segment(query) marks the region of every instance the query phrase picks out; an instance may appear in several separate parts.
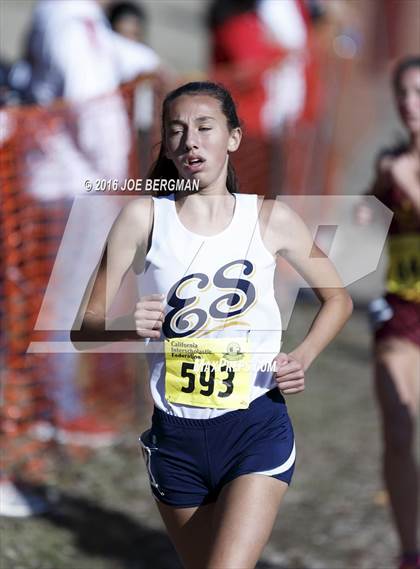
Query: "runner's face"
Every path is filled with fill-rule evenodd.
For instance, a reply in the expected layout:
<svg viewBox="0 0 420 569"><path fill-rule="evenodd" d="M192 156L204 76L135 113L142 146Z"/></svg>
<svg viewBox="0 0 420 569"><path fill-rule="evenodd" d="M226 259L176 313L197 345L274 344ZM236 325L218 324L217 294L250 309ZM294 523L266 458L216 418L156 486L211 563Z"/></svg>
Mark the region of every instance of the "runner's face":
<svg viewBox="0 0 420 569"><path fill-rule="evenodd" d="M200 180L200 190L220 181L225 185L227 173L228 153L236 150L239 146L241 135L240 129L234 129L230 132L219 101L209 95L182 95L171 103L165 126L165 138L166 154L174 163L180 176L185 179Z"/></svg>
<svg viewBox="0 0 420 569"><path fill-rule="evenodd" d="M120 18L115 24L115 31L121 35L127 38L137 42L142 42L144 39L144 35L142 23L140 19L133 15L127 15Z"/></svg>
<svg viewBox="0 0 420 569"><path fill-rule="evenodd" d="M414 134L420 134L420 69L416 68L413 68L406 71L403 75L399 86L396 91L397 105L402 120L410 132Z"/></svg>

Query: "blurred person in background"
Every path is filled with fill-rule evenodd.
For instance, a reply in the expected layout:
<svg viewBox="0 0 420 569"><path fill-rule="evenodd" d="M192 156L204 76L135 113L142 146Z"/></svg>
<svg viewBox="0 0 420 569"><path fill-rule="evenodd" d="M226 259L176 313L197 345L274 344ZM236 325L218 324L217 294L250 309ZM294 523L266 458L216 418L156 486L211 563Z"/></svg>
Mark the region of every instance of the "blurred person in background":
<svg viewBox="0 0 420 569"><path fill-rule="evenodd" d="M299 0L285 0L281 2L266 0L229 1L213 0L208 13L208 23L212 37L212 78L228 86L238 102L238 109L248 137L235 158L235 165L239 170L240 177L247 180L247 191L275 195L280 191L283 169L281 164L282 150L280 146L285 125L296 124L304 112L307 98L306 81L307 25L305 18L310 19L304 3ZM253 159L251 168L249 158L252 154Z"/></svg>
<svg viewBox="0 0 420 569"><path fill-rule="evenodd" d="M304 110L307 93L306 88L305 63L308 36L306 19L308 15L303 1L299 0L260 0L257 4L257 14L272 39L288 56L279 64L265 73L263 80L267 95L261 118L265 132L278 133L284 127L285 123L295 123L299 118Z"/></svg>
<svg viewBox="0 0 420 569"><path fill-rule="evenodd" d="M294 193L299 191L298 178L291 178L292 156L300 155L297 168L300 173L307 171L309 157L313 149L304 144L311 141L310 130L304 127L303 118L309 118L310 110L315 108L318 91L315 77L319 77L313 46L309 42L310 13L304 0L258 0L257 13L271 39L288 55L280 62L266 71L263 77L264 88L267 94L261 117L264 131L270 138L270 160L271 172L270 183L271 191L276 195L290 191ZM307 180L303 184L303 193L308 193Z"/></svg>
<svg viewBox="0 0 420 569"><path fill-rule="evenodd" d="M393 77L393 85L398 111L408 134L407 140L381 152L378 159L376 179L368 195L375 196L394 212L389 235L389 263L386 281L386 296L370 303L370 316L374 328L375 378L376 395L381 412L384 444L383 473L402 552L400 569L420 569L420 554L418 540L418 517L419 475L415 452L416 426L419 412L420 400L420 56L404 58L396 66ZM363 202L357 211L360 224L369 222L372 214Z"/></svg>
<svg viewBox="0 0 420 569"><path fill-rule="evenodd" d="M70 187L48 183L48 176L38 184L36 179L31 185L31 192L42 199L68 193L72 195L80 192L80 180L100 178L124 179L127 173L129 147L130 143L128 116L121 96L115 92L121 84L143 73L155 72L160 64L159 58L151 48L128 39L113 31L101 6L108 4L106 0L60 0L40 0L35 10L27 48L27 56L32 68L32 76L29 87L29 98L36 104L47 105L61 97L70 103L76 125L76 140L70 140L71 131L67 128L64 137L56 133L45 142L47 152L51 148L57 158L60 149L66 149L66 158L59 166L66 169L66 162L71 158Z"/></svg>
<svg viewBox="0 0 420 569"><path fill-rule="evenodd" d="M67 104L60 121L52 129L39 126L32 150L27 155L27 191L44 207L46 224L52 208L62 207L68 214L75 196L84 192L84 180L109 179L123 181L128 174L128 161L131 144L130 124L124 100L118 89L121 84L143 73L157 72L161 60L150 47L122 36L111 29L104 10L110 2L103 0L40 0L35 9L27 45L27 57L33 70L28 88L28 99L37 104L47 106L62 98ZM52 394L57 407L58 428L54 435L61 441L94 446L110 443L115 437L111 428L86 414L75 380L80 371L77 353L52 355L51 384ZM81 247L79 238L73 237L73 249L66 249L67 260L55 274L56 288L52 312L61 330L70 329L73 315L69 310L69 298L74 297L79 289L83 288L96 261L95 245L100 239L100 228L105 215L117 216L120 205L118 199L97 199L94 208L90 207L80 213L83 219L78 219L79 228L91 228Z"/></svg>
<svg viewBox="0 0 420 569"><path fill-rule="evenodd" d="M284 59L287 53L272 39L257 12L258 0L214 0L208 9L207 24L210 30L212 47L210 76L213 81L220 82L228 88L237 102L240 119L247 135L233 161L234 166L238 172L239 178L246 182L240 191L269 195L270 147L263 121L263 110L268 101L264 78L269 69Z"/></svg>
<svg viewBox="0 0 420 569"><path fill-rule="evenodd" d="M109 21L113 30L125 37L133 41L146 43L147 32L146 31L147 21L146 14L142 6L133 2L116 2L109 5L107 12Z"/></svg>
<svg viewBox="0 0 420 569"><path fill-rule="evenodd" d="M212 35L212 64L223 73L223 66L229 66L229 72L243 87L243 96L239 103L240 112L248 131L252 134L269 134L279 129L286 120L295 120L304 107L306 93L305 82L305 53L307 38L306 24L303 14L307 15L305 5L298 0L227 0L214 0L209 9L208 22Z"/></svg>
<svg viewBox="0 0 420 569"><path fill-rule="evenodd" d="M210 6L207 17L207 21L211 34L212 42L211 63L213 76L222 82L233 83L234 90L238 104L239 113L248 134L259 136L264 135L264 127L262 117L263 109L267 101L267 94L263 80L266 69L284 57L285 53L269 35L268 31L257 14L258 0L214 0Z"/></svg>
<svg viewBox="0 0 420 569"><path fill-rule="evenodd" d="M150 81L144 80L136 87L134 99L133 121L138 133L138 141L140 164L140 178L146 177L151 157L151 130L153 123L153 89ZM116 2L109 5L107 13L110 24L113 30L117 33L128 39L138 42L147 43L147 15L143 7L139 4L131 2Z"/></svg>

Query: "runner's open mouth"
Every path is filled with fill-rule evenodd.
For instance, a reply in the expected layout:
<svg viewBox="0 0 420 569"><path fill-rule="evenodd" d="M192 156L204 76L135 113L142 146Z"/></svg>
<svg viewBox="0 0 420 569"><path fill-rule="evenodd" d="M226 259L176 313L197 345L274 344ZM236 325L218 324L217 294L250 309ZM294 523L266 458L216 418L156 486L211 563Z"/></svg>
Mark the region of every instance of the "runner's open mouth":
<svg viewBox="0 0 420 569"><path fill-rule="evenodd" d="M200 164L204 162L204 159L200 157L190 157L192 158L188 158L185 162L185 165L190 166L196 165Z"/></svg>

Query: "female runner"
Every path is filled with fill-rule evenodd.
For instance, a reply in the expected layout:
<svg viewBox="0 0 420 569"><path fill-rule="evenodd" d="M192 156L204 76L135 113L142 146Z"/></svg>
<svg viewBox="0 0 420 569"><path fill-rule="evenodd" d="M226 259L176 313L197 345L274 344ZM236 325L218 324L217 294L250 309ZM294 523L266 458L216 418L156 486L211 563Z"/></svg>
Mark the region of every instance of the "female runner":
<svg viewBox="0 0 420 569"><path fill-rule="evenodd" d="M386 320L379 323L375 333L375 380L376 394L381 413L384 445L383 462L383 472L402 552L400 569L420 569L420 556L417 533L418 529L418 507L419 475L415 455L416 424L419 411L420 379L420 57L410 57L401 61L394 71L393 84L397 106L403 123L409 133L409 140L395 148L382 152L379 158L376 179L369 194L375 196L394 212L389 234L389 265L386 283L387 294L381 302L374 301L373 308L380 306L376 320ZM359 211L359 221L369 220L369 211L362 207Z"/></svg>
<svg viewBox="0 0 420 569"><path fill-rule="evenodd" d="M198 184L200 189L132 200L122 211L109 234L101 263L87 290L71 339L83 350L83 341L112 341L135 338L149 342L150 383L155 405L151 428L140 437L149 472L151 488L166 527L185 568L254 568L270 535L281 502L293 474L295 455L293 432L282 394L298 393L304 389L304 375L309 366L342 327L352 311L352 303L329 259L319 254L313 257L314 242L305 225L291 209L272 200L260 201L257 196L237 194L237 181L228 156L239 147L242 134L233 99L223 87L207 81L185 84L169 94L163 104L161 150L150 177ZM280 353L281 321L274 295L273 283L276 255L283 254L312 286L323 304L305 339L290 354ZM136 306L132 331L122 331L116 322L107 323L107 311L129 267L137 272L142 296ZM275 357L275 373L269 366Z"/></svg>

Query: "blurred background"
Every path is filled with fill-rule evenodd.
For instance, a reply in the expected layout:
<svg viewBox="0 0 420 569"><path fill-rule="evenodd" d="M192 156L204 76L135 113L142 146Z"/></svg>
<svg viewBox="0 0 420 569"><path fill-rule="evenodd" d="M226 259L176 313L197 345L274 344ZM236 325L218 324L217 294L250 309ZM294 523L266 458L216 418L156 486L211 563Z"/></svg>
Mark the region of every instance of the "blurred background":
<svg viewBox="0 0 420 569"><path fill-rule="evenodd" d="M223 82L233 93L244 128L244 141L233 160L244 192L266 195L337 197L364 193L373 179L375 159L380 149L395 142L401 134L390 85L390 71L399 57L420 52L420 2L416 0L184 0L113 2L105 0L0 0L0 152L2 269L0 287L2 388L1 437L4 450L1 463L2 566L6 568L74 569L169 568L180 566L156 512L135 438L147 424L152 410L144 358L130 354L74 354L68 348L68 333L83 292L113 220L128 196L119 190L87 196L83 181L122 180L146 176L160 138L160 104L166 92L187 81L209 79ZM300 448L296 477L259 568L378 569L392 567L397 549L380 476L380 434L371 389L370 333L364 314L365 303L383 293L384 256L375 271L349 286L357 306L351 322L310 371L314 380L304 397L289 401ZM301 339L318 307L306 292L285 321L286 349ZM136 296L129 278L117 302L117 310L131 308ZM278 291L295 289L294 275L285 269ZM354 255L346 261L357 265L365 234L352 240ZM314 210L302 201L301 214L316 226L328 221L311 219ZM47 341L53 353L42 353Z"/></svg>

